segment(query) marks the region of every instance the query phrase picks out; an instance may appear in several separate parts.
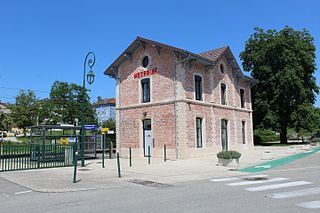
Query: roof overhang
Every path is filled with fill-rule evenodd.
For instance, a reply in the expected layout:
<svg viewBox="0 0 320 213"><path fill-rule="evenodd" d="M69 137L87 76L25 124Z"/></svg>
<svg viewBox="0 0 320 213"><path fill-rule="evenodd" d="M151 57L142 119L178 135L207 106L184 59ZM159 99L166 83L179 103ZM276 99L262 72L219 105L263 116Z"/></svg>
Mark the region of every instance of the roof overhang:
<svg viewBox="0 0 320 213"><path fill-rule="evenodd" d="M137 37L120 56L104 71L104 74L110 76L108 77L117 78L118 68L127 60L131 60L131 57L134 52L139 48L145 48L145 45L148 44L154 47L160 55L160 53L162 48L169 49L173 51L177 57L181 59L182 60L188 57L189 57L189 60L195 60L198 62L196 63L201 63L208 67L214 66L215 62L207 58L200 56L189 51L178 48L147 39L141 37Z"/></svg>

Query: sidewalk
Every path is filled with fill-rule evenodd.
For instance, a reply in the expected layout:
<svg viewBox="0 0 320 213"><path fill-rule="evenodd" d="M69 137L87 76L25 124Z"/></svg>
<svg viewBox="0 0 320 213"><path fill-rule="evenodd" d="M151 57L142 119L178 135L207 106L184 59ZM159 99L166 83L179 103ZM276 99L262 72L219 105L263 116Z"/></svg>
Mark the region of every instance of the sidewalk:
<svg viewBox="0 0 320 213"><path fill-rule="evenodd" d="M132 158L132 167L129 167L129 160L124 158L120 159L121 163L121 179L117 175L117 163L116 159L105 159L105 168L102 168L101 159L86 161L87 167L78 167L77 177L78 183L72 183L73 177L73 167L33 170L9 172L0 173L0 177L28 188L35 191L42 192L68 192L123 187L133 184L127 181L138 179L172 185L183 182L221 177L236 176L246 174L238 171L230 171L230 167L216 166L218 160L215 155L211 157L163 162L163 159L151 159L151 163L149 166L147 158ZM266 162L266 160L260 160L265 157L267 151L267 157L271 156L275 159L306 151L304 146L287 147L261 147L257 146L254 150L246 151L242 151L242 155L240 161L240 168Z"/></svg>

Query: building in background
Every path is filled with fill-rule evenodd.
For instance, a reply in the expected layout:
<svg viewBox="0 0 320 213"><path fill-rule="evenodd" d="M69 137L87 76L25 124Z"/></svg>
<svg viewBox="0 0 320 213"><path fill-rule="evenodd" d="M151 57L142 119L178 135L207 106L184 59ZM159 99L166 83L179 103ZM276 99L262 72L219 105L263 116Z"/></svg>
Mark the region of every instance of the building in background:
<svg viewBox="0 0 320 213"><path fill-rule="evenodd" d="M101 124L106 121L110 119L111 119L115 120L116 116L116 102L115 98L110 98L106 99L100 100L93 105L96 111L97 116L98 120L98 123Z"/></svg>
<svg viewBox="0 0 320 213"><path fill-rule="evenodd" d="M215 154L221 150L244 150L253 148L253 133L251 95L251 88L255 83L254 79L244 76L229 47L224 47L197 54L178 48L140 37L137 37L121 55L106 69L105 74L116 79L116 132L117 150L121 156L127 156L128 148L132 147L132 154L139 156L148 156L150 151L151 156L162 156L164 144L167 148L167 156L172 159L181 159Z"/></svg>
<svg viewBox="0 0 320 213"><path fill-rule="evenodd" d="M4 103L0 102L0 113L9 114L11 113L11 110L8 108L9 104L8 103Z"/></svg>

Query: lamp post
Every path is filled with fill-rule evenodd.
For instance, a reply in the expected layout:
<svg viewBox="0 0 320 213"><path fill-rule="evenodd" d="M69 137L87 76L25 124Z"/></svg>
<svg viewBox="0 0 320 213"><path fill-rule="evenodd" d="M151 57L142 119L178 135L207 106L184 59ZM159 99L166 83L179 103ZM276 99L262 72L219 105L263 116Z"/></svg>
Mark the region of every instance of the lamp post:
<svg viewBox="0 0 320 213"><path fill-rule="evenodd" d="M93 52L89 52L86 56L84 62L83 84L82 99L83 97L82 104L82 112L81 127L82 125L81 134L81 166L84 167L85 165L84 155L85 141L85 126L84 128L85 122L85 113L86 109L85 104L85 95L86 89L85 85L86 71L86 66L87 64L90 69L90 70L87 75L87 81L90 85L94 82L94 78L95 76L92 70L93 65L94 67L95 61L95 55Z"/></svg>

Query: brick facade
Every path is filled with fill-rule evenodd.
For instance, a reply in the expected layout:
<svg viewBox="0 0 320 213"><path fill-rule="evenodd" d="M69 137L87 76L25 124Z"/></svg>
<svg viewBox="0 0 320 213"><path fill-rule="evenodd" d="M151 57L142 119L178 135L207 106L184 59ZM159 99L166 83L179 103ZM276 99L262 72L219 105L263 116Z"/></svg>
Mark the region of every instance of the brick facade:
<svg viewBox="0 0 320 213"><path fill-rule="evenodd" d="M227 120L227 134L229 150L241 150L253 148L252 112L250 86L253 80L243 76L240 70L235 70L236 64L235 60L230 61L233 56L229 48L224 48L216 59L211 58L207 61L202 57L197 58L184 56L179 49L148 40L144 40L138 37L118 59L104 72L104 73L117 79L116 89L117 103L116 109L117 137L117 149L121 156L127 156L128 148L132 147L132 155L144 156L143 119L151 119L151 128L153 143L151 156L159 157L163 156L163 147L166 143L168 159L181 159L214 154L221 150L221 119ZM150 77L150 102L142 103L141 79ZM196 140L196 117L202 118L202 147L197 149ZM202 100L195 100L195 75L202 76ZM138 79L136 73L148 70L156 68L156 73ZM221 105L221 83L226 84L226 105ZM240 89L244 89L245 107L241 109L240 98ZM149 64L145 69L142 65L142 60L146 55L149 59ZM245 144L243 144L243 131L241 127L245 121ZM222 74L219 65L223 63L224 71ZM138 42L140 46L133 48Z"/></svg>

